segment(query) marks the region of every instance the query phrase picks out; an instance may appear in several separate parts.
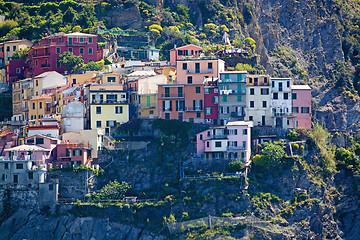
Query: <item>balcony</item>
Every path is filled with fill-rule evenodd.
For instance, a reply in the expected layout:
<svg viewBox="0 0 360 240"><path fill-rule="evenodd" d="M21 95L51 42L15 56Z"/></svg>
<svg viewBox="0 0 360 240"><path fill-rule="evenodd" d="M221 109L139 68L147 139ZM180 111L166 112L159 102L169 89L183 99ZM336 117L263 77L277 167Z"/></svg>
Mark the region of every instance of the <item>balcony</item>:
<svg viewBox="0 0 360 240"><path fill-rule="evenodd" d="M227 149L229 151L247 151L245 150L247 149L242 146L228 146Z"/></svg>
<svg viewBox="0 0 360 240"><path fill-rule="evenodd" d="M279 112L281 113L276 112L274 113L273 114L274 117L279 117L290 116L293 114L289 112Z"/></svg>
<svg viewBox="0 0 360 240"><path fill-rule="evenodd" d="M186 106L185 111L191 112L194 112L203 111L203 108L199 106L200 107L187 107Z"/></svg>
<svg viewBox="0 0 360 240"><path fill-rule="evenodd" d="M50 53L46 53L44 54L35 54L34 53L33 58L49 57L50 57Z"/></svg>
<svg viewBox="0 0 360 240"><path fill-rule="evenodd" d="M29 111L29 107L27 106L23 106L22 109L23 112Z"/></svg>
<svg viewBox="0 0 360 240"><path fill-rule="evenodd" d="M91 104L111 104L109 105L114 104L127 104L128 102L129 101L125 99L123 100L93 100L92 99Z"/></svg>
<svg viewBox="0 0 360 240"><path fill-rule="evenodd" d="M67 46L86 46L90 43L86 42L81 43L79 42L74 42L76 43L73 42L71 43L67 43Z"/></svg>
<svg viewBox="0 0 360 240"><path fill-rule="evenodd" d="M143 109L150 108L156 108L156 104L151 104L149 105L140 105L139 107Z"/></svg>
<svg viewBox="0 0 360 240"><path fill-rule="evenodd" d="M231 112L230 116L231 114L231 117L244 117L245 114L244 114L240 112Z"/></svg>
<svg viewBox="0 0 360 240"><path fill-rule="evenodd" d="M50 68L50 64L41 64L41 68Z"/></svg>
<svg viewBox="0 0 360 240"><path fill-rule="evenodd" d="M236 90L220 90L220 95L244 95L246 94L246 90L245 89L240 91Z"/></svg>
<svg viewBox="0 0 360 240"><path fill-rule="evenodd" d="M210 135L210 139L226 139L229 137L226 135Z"/></svg>
<svg viewBox="0 0 360 240"><path fill-rule="evenodd" d="M232 79L220 79L219 81L220 85L222 83L239 83L237 84L242 83L246 83L245 79L240 81Z"/></svg>
<svg viewBox="0 0 360 240"><path fill-rule="evenodd" d="M185 94L183 93L179 94L181 93L176 93L178 94L161 94L161 98L163 99L176 98L185 98Z"/></svg>
<svg viewBox="0 0 360 240"><path fill-rule="evenodd" d="M187 70L187 74L212 74L213 72L212 68L211 70L199 70L201 69L193 70L189 70L191 69Z"/></svg>

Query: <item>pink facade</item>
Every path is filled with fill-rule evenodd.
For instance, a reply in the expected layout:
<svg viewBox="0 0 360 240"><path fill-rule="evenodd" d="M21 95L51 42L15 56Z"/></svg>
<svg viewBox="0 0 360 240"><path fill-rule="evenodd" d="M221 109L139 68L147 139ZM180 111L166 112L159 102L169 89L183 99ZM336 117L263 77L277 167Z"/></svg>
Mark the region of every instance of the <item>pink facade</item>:
<svg viewBox="0 0 360 240"><path fill-rule="evenodd" d="M224 158L228 159L241 160L245 162L249 162L251 155L251 127L253 127L253 123L249 121L237 121L235 122L229 122L226 126L220 127L215 127L197 134L197 155L207 159L220 159Z"/></svg>
<svg viewBox="0 0 360 240"><path fill-rule="evenodd" d="M295 123L294 126L309 129L311 128L311 88L307 85L294 85L291 87L292 91L292 113L295 118L294 119Z"/></svg>
<svg viewBox="0 0 360 240"><path fill-rule="evenodd" d="M162 84L158 86L158 114L159 118L168 119L176 119L181 121L185 121L197 123L203 123L204 121L203 105L204 99L204 88L203 84Z"/></svg>
<svg viewBox="0 0 360 240"><path fill-rule="evenodd" d="M74 144L66 143L64 144L59 144L57 148L57 158L53 163L55 166L60 167L66 167L70 166L74 167L81 166L90 166L91 164L91 149L88 145L80 144Z"/></svg>
<svg viewBox="0 0 360 240"><path fill-rule="evenodd" d="M49 154L46 159L46 163L49 163L55 160L57 155L57 146L60 141L60 140L42 135L38 134L37 134L26 139L26 143L29 145L33 145L32 144L36 145L45 149L48 149L50 153Z"/></svg>
<svg viewBox="0 0 360 240"><path fill-rule="evenodd" d="M219 78L219 73L225 70L225 61L218 59L194 59L192 60L178 60L176 64L177 83L182 84L203 84L205 78Z"/></svg>
<svg viewBox="0 0 360 240"><path fill-rule="evenodd" d="M74 55L81 56L84 60L85 64L91 61L95 61L99 60L97 52L97 35L88 34L80 33L71 33L69 34L60 33L42 38L39 43L36 43L31 49L28 55L28 59L29 63L28 66L32 76L36 76L44 72L51 71L56 71L63 74L66 70L59 62L59 55L66 51L73 52Z"/></svg>
<svg viewBox="0 0 360 240"><path fill-rule="evenodd" d="M40 148L34 147L36 148L29 147L26 145L21 145L16 147L9 149L5 151L5 157L10 160L23 161L31 161L36 163L36 165L43 164L45 164L47 160L47 155L49 154L49 150L48 149Z"/></svg>
<svg viewBox="0 0 360 240"><path fill-rule="evenodd" d="M205 123L208 123L217 125L218 123L218 112L219 92L217 84L217 80L213 80L215 81L207 81L204 87L204 113Z"/></svg>
<svg viewBox="0 0 360 240"><path fill-rule="evenodd" d="M198 46L191 44L189 45L188 45L172 49L171 51L170 49L170 65L172 66L176 66L176 61L186 58L199 58L202 51L202 48Z"/></svg>

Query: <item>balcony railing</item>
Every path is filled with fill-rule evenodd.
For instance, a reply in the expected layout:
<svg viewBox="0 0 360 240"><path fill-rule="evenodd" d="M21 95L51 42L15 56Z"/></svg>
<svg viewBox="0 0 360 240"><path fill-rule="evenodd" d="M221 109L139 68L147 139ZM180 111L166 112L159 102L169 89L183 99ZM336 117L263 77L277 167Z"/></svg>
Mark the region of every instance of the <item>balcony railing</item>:
<svg viewBox="0 0 360 240"><path fill-rule="evenodd" d="M128 103L128 100L92 100L91 103L94 104L122 104L126 103L124 104Z"/></svg>
<svg viewBox="0 0 360 240"><path fill-rule="evenodd" d="M143 108L156 108L156 105L155 104L151 104L149 105L141 105L138 107Z"/></svg>
<svg viewBox="0 0 360 240"><path fill-rule="evenodd" d="M277 112L272 114L274 115L272 116L276 117L291 116L292 114L293 113L285 112Z"/></svg>
<svg viewBox="0 0 360 240"><path fill-rule="evenodd" d="M41 64L41 68L50 68L50 64Z"/></svg>
<svg viewBox="0 0 360 240"><path fill-rule="evenodd" d="M229 137L226 135L210 135L210 139L226 139Z"/></svg>
<svg viewBox="0 0 360 240"><path fill-rule="evenodd" d="M67 43L67 46L86 46L90 43L87 42L83 42L81 43L79 42L74 42L76 43L72 42L74 43Z"/></svg>
<svg viewBox="0 0 360 240"><path fill-rule="evenodd" d="M203 108L201 107L186 107L186 111L192 111L196 112L199 111L203 111Z"/></svg>
<svg viewBox="0 0 360 240"><path fill-rule="evenodd" d="M191 69L187 70L187 74L212 74L213 72L212 68L211 70L199 70L201 69L197 70L189 70Z"/></svg>
<svg viewBox="0 0 360 240"><path fill-rule="evenodd" d="M246 114L244 114L240 112L231 112L230 116L231 114L231 117L242 117Z"/></svg>
<svg viewBox="0 0 360 240"><path fill-rule="evenodd" d="M178 93L179 94L161 94L161 98L185 98L185 94L183 92L182 94Z"/></svg>
<svg viewBox="0 0 360 240"><path fill-rule="evenodd" d="M246 83L245 79L240 81L239 82L236 78L236 80L232 79L221 79L220 78L219 83Z"/></svg>
<svg viewBox="0 0 360 240"><path fill-rule="evenodd" d="M246 90L245 89L240 91L236 90L220 90L220 95L244 95L246 94Z"/></svg>
<svg viewBox="0 0 360 240"><path fill-rule="evenodd" d="M242 146L228 146L227 149L229 151L236 151L234 150L239 151L247 151L245 150L247 149Z"/></svg>

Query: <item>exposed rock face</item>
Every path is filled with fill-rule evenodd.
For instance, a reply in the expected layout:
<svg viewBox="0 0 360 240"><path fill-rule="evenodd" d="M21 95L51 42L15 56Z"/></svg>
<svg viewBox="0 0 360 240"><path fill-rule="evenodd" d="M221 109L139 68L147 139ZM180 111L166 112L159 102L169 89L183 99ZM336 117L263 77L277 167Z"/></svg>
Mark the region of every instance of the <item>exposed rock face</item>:
<svg viewBox="0 0 360 240"><path fill-rule="evenodd" d="M155 235L141 229L111 221L107 218L85 217L76 217L72 215L64 215L57 217L43 215L30 211L31 210L20 209L0 226L0 239L7 239L11 240L20 239L40 239L38 240L47 239L70 239L94 239L98 240L107 239L135 239L164 239L164 237Z"/></svg>

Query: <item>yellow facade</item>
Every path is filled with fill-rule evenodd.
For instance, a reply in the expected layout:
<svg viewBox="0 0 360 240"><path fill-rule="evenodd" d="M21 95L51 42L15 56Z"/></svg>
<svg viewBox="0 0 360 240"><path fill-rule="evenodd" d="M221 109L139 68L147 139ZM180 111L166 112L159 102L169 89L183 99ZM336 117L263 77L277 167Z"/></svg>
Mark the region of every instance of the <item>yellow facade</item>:
<svg viewBox="0 0 360 240"><path fill-rule="evenodd" d="M127 95L125 91L123 91L123 86L119 85L94 85L90 87L90 125L91 129L101 128L114 127L118 124L121 124L129 121L129 107Z"/></svg>
<svg viewBox="0 0 360 240"><path fill-rule="evenodd" d="M176 80L176 68L172 67L168 66L170 67L165 67L158 69L155 70L155 72L165 75L167 78L167 82L168 80L167 84L170 84L175 82Z"/></svg>
<svg viewBox="0 0 360 240"><path fill-rule="evenodd" d="M67 75L68 81L71 86L81 86L84 84L86 84L91 83L93 78L96 77L97 73L98 72L92 71L87 71L86 73L82 74L71 74Z"/></svg>
<svg viewBox="0 0 360 240"><path fill-rule="evenodd" d="M120 74L111 72L107 72L109 73L105 73L101 76L101 80L102 84L121 84L121 78Z"/></svg>
<svg viewBox="0 0 360 240"><path fill-rule="evenodd" d="M29 100L29 119L37 122L50 113L49 105L51 104L51 96L48 94L43 94L43 95L33 98Z"/></svg>
<svg viewBox="0 0 360 240"><path fill-rule="evenodd" d="M157 94L141 94L143 95L138 95L139 100L138 109L138 118L156 118L158 117L157 110Z"/></svg>

